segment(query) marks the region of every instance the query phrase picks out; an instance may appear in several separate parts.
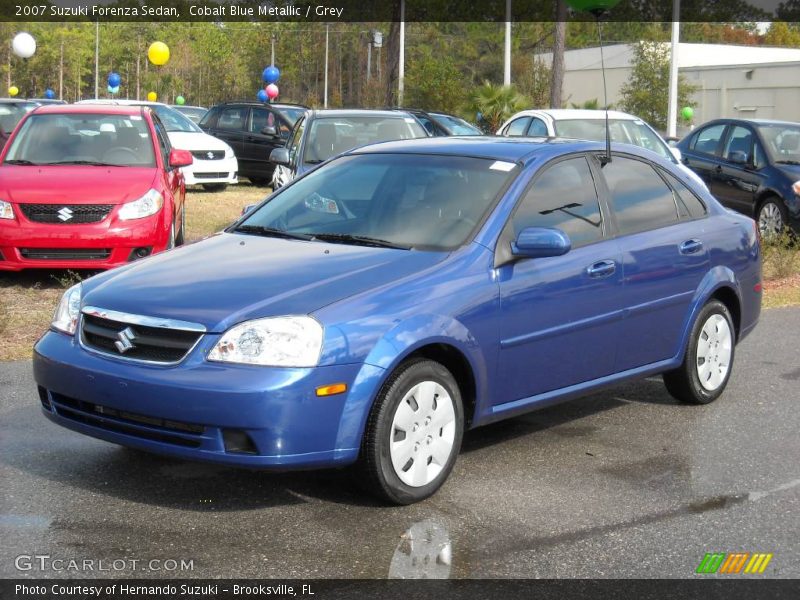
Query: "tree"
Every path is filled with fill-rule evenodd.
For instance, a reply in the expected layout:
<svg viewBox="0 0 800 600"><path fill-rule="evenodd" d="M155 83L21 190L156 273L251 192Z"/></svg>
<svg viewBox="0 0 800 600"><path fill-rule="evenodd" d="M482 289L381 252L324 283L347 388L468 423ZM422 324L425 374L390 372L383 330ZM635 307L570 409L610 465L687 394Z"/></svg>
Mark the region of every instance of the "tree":
<svg viewBox="0 0 800 600"><path fill-rule="evenodd" d="M800 48L800 31L795 28L790 28L786 22L780 21L776 21L771 24L764 37L764 43L769 46L785 47Z"/></svg>
<svg viewBox="0 0 800 600"><path fill-rule="evenodd" d="M471 117L477 113L481 115L478 121L485 132L492 134L496 132L505 120L515 113L526 108L529 100L517 92L514 86L504 86L494 85L486 80L472 95L469 107Z"/></svg>
<svg viewBox="0 0 800 600"><path fill-rule="evenodd" d="M409 61L409 75L406 80L406 105L431 110L439 110L447 112L456 112L463 105L464 95L463 91L468 85L451 57L447 56L434 57L429 47L425 48Z"/></svg>
<svg viewBox="0 0 800 600"><path fill-rule="evenodd" d="M643 119L655 128L664 131L667 127L670 46L666 43L654 42L640 42L634 46L634 55L631 74L628 80L621 88L621 108ZM690 85L679 73L678 88L678 106L695 106L690 97L697 87Z"/></svg>
<svg viewBox="0 0 800 600"><path fill-rule="evenodd" d="M564 71L564 59L566 32L566 7L565 0L557 0L556 13L556 20L554 23L554 41L552 57L550 93L550 108L561 108L562 102L562 90Z"/></svg>

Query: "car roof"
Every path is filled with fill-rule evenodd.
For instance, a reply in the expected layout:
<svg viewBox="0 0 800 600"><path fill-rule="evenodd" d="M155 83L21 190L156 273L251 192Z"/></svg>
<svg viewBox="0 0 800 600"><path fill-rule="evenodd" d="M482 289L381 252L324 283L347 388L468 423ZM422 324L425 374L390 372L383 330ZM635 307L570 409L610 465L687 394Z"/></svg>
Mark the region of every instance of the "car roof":
<svg viewBox="0 0 800 600"><path fill-rule="evenodd" d="M525 164L542 156L554 156L577 152L603 152L606 143L562 138L511 138L491 136L452 136L419 138L407 140L382 142L360 147L346 153L349 154L386 153L431 154L449 156L464 156L519 163ZM612 151L635 155L660 164L668 162L650 151L628 144L612 143Z"/></svg>
<svg viewBox="0 0 800 600"><path fill-rule="evenodd" d="M185 108L203 110L208 110L206 107L194 105L178 105L174 104L169 106L172 108L178 109Z"/></svg>
<svg viewBox="0 0 800 600"><path fill-rule="evenodd" d="M0 103L7 104L37 104L35 101L27 99L5 98L0 98Z"/></svg>
<svg viewBox="0 0 800 600"><path fill-rule="evenodd" d="M358 116L381 116L391 118L402 118L410 114L403 109L393 110L371 109L317 109L312 111L314 117L335 117ZM406 115L403 114L405 111Z"/></svg>
<svg viewBox="0 0 800 600"><path fill-rule="evenodd" d="M709 121L696 128L697 129L702 128L715 123L741 123L757 125L769 125L792 126L800 126L800 123L791 121L767 119L753 119L731 118L722 118Z"/></svg>
<svg viewBox="0 0 800 600"><path fill-rule="evenodd" d="M79 105L101 105L124 106L161 106L168 107L166 103L148 101L146 100L124 99L104 99L89 99L81 100L75 103Z"/></svg>
<svg viewBox="0 0 800 600"><path fill-rule="evenodd" d="M532 109L519 112L512 116L512 118L522 116L534 116L538 114L544 114L550 117L554 120L578 119L589 120L600 120L605 119L606 114L606 110L578 109ZM624 112L609 109L608 114L609 119L624 120L643 120L638 117Z"/></svg>
<svg viewBox="0 0 800 600"><path fill-rule="evenodd" d="M36 114L97 114L120 115L142 115L142 108L139 106L123 105L95 104L83 103L85 104L52 104L39 106L32 112Z"/></svg>
<svg viewBox="0 0 800 600"><path fill-rule="evenodd" d="M228 101L219 103L214 106L214 108L221 106L230 106L241 105L245 106L278 107L304 109L309 109L309 107L305 105L292 103L270 103L251 100L241 100L239 101Z"/></svg>

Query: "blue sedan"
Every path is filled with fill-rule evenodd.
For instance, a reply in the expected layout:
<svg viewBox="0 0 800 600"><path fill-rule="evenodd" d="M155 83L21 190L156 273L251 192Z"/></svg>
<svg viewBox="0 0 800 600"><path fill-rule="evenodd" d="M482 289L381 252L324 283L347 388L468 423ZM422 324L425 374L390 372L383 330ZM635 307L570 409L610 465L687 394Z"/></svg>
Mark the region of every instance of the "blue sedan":
<svg viewBox="0 0 800 600"><path fill-rule="evenodd" d="M756 326L761 307L761 257L755 221L727 210L669 161L633 146L614 146L610 163L598 142L542 141L474 137L412 140L366 146L325 163L267 198L224 232L203 241L95 276L66 291L49 330L35 345L34 371L44 414L55 423L103 440L162 454L238 466L269 468L334 467L355 463L365 486L390 502L408 504L432 495L451 473L465 430L577 397L629 379L662 374L668 392L685 403L708 403L720 397L731 375L736 344Z"/></svg>

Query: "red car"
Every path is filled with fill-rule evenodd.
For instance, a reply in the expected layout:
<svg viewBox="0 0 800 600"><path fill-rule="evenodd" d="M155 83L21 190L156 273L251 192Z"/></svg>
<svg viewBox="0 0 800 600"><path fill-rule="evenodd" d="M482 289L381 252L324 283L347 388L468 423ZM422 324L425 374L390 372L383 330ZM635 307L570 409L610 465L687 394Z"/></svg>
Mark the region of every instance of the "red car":
<svg viewBox="0 0 800 600"><path fill-rule="evenodd" d="M52 105L37 108L25 116L0 154L0 271L33 268L70 268L103 269L114 267L184 243L185 183L180 168L193 163L189 151L172 149L164 127L154 113L147 107L84 105Z"/></svg>

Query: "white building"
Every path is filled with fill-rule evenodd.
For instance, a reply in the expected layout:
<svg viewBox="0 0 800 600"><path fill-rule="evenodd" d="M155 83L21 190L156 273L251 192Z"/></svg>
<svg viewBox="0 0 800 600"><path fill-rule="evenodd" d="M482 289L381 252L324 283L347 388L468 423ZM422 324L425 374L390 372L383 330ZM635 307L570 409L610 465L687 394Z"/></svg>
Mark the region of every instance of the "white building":
<svg viewBox="0 0 800 600"><path fill-rule="evenodd" d="M687 81L698 88L693 98L696 103L694 121L695 125L711 119L723 117L766 118L800 121L800 49L729 45L680 43L678 55L679 71ZM563 97L567 106L571 103L579 104L596 98L603 106L603 88L599 47L565 51L565 71L563 89ZM604 46L609 103L619 105L620 89L630 75L634 49L628 43ZM552 60L552 53L539 55L548 66Z"/></svg>

